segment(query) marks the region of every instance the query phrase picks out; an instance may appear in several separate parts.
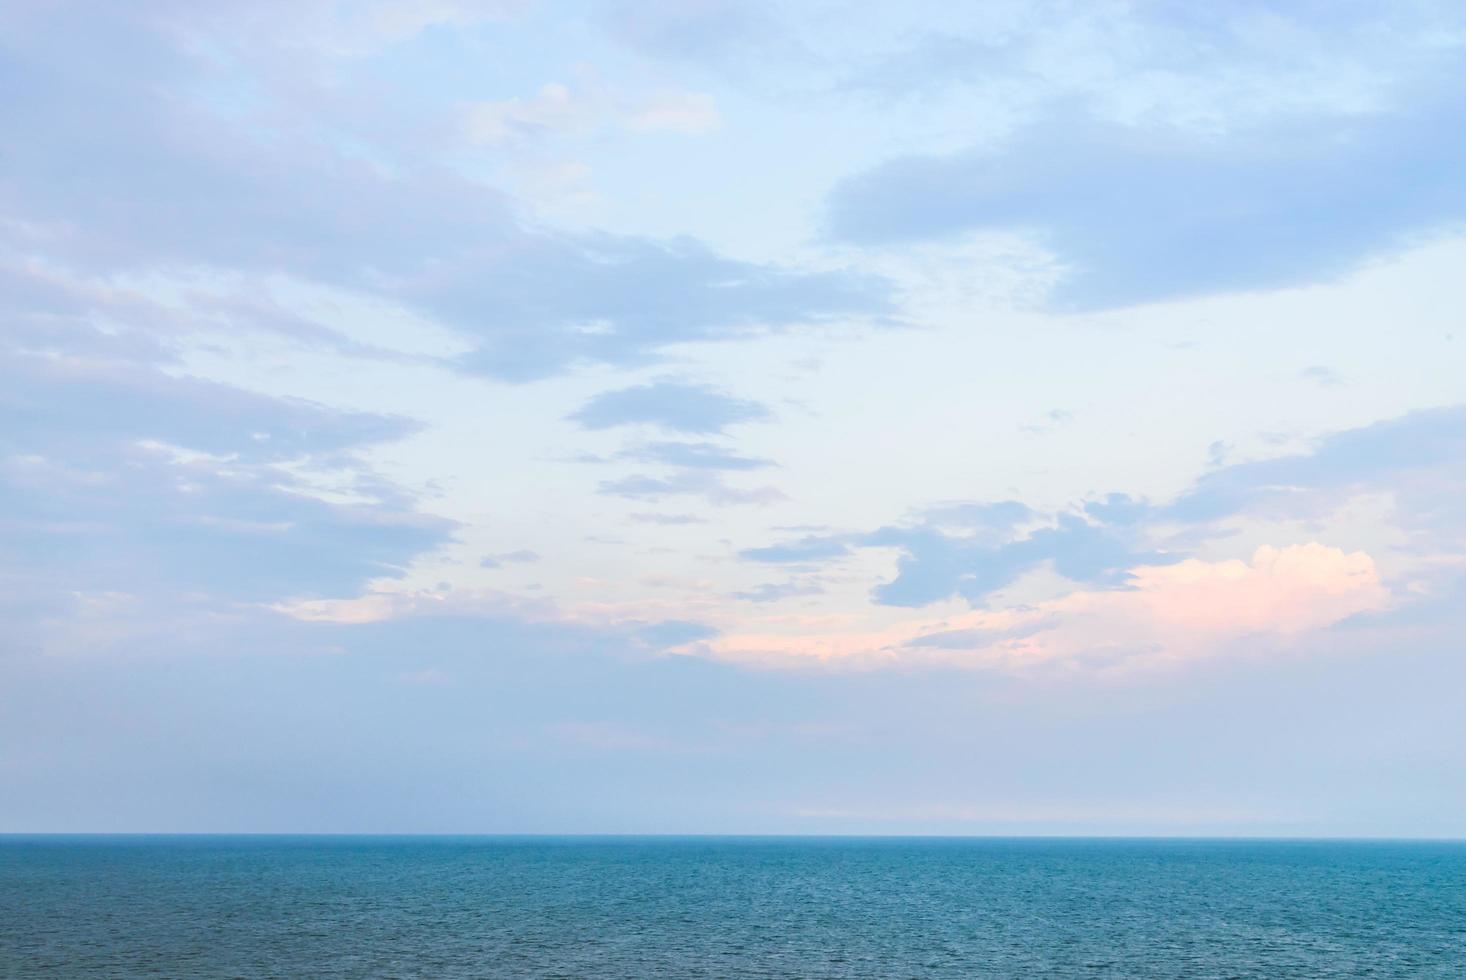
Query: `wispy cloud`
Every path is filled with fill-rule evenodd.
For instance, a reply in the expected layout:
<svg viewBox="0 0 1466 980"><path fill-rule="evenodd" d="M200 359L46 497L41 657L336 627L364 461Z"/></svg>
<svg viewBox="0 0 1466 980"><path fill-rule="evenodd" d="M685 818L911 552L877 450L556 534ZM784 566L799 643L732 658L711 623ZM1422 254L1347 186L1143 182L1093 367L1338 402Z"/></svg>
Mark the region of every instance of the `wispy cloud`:
<svg viewBox="0 0 1466 980"><path fill-rule="evenodd" d="M696 434L719 433L731 425L767 419L772 414L765 406L753 401L735 397L709 385L664 380L598 394L567 417L588 429L597 430L629 425L650 425L677 432Z"/></svg>
<svg viewBox="0 0 1466 980"><path fill-rule="evenodd" d="M1338 387L1344 383L1342 377L1335 371L1327 366L1313 365L1302 370L1299 375L1303 379L1314 382L1323 387Z"/></svg>
<svg viewBox="0 0 1466 980"><path fill-rule="evenodd" d="M733 598L756 603L778 602L786 599L819 595L825 591L823 586L811 581L789 581L780 583L765 583L750 589L736 591L730 594Z"/></svg>
<svg viewBox="0 0 1466 980"><path fill-rule="evenodd" d="M722 446L706 442L653 442L634 447L619 453L618 458L685 468L732 471L744 471L764 468L774 465L770 460L741 456Z"/></svg>
<svg viewBox="0 0 1466 980"><path fill-rule="evenodd" d="M539 561L540 557L538 553L527 549L522 549L514 551L484 556L480 558L479 564L481 568L495 569L510 565L533 563Z"/></svg>
<svg viewBox="0 0 1466 980"><path fill-rule="evenodd" d="M596 491L604 495L628 498L634 500L655 501L670 496L698 495L715 505L766 505L786 500L785 493L772 486L745 488L730 486L715 474L696 470L682 470L665 477L634 475L600 482Z"/></svg>

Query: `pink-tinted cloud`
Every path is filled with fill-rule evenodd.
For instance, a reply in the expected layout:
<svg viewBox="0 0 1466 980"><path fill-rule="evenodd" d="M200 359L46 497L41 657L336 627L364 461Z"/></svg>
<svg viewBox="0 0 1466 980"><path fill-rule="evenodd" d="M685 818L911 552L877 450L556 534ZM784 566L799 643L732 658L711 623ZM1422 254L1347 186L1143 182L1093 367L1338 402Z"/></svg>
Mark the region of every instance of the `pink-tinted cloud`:
<svg viewBox="0 0 1466 980"><path fill-rule="evenodd" d="M1170 565L1138 566L1130 571L1125 589L1079 590L1037 605L960 613L937 621L907 621L882 627L838 629L777 628L763 633L730 633L708 644L708 650L723 658L774 665L816 662L869 665L878 663L944 660L978 666L1014 667L1059 663L1083 666L1148 663L1208 656L1247 636L1279 644L1358 614L1386 609L1392 599L1369 555L1313 543L1280 548L1261 546L1249 560L1205 561L1193 559Z"/></svg>
<svg viewBox="0 0 1466 980"><path fill-rule="evenodd" d="M1346 554L1340 549L1312 543L1279 549L1265 545L1256 550L1250 563L1239 560L1208 562L1192 559L1168 566L1139 567L1131 573L1135 592L1107 595L1143 609L1144 617L1165 633L1195 636L1267 632L1289 635L1329 625L1357 612L1382 609L1390 598L1369 555L1361 551Z"/></svg>

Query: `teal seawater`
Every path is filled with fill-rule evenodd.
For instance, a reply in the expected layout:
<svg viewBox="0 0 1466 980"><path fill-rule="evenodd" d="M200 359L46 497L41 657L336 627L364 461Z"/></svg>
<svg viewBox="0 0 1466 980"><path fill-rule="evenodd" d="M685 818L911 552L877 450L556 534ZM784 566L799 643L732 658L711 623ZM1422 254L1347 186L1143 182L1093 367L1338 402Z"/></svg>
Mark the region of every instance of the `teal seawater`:
<svg viewBox="0 0 1466 980"><path fill-rule="evenodd" d="M0 977L577 977L598 978L785 977L1466 978L1466 845L1440 843L993 839L100 837L0 837Z"/></svg>

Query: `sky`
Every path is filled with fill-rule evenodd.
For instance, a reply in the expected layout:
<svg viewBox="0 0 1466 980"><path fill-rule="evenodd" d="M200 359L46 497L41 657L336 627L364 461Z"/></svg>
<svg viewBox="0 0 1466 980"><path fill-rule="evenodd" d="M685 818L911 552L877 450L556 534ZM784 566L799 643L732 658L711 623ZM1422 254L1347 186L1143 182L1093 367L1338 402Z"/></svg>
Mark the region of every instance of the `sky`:
<svg viewBox="0 0 1466 980"><path fill-rule="evenodd" d="M1466 12L1455 2L1000 0L892 5L744 0L139 0L14 0L0 5L0 832L1043 834L1466 837L1466 118Z"/></svg>

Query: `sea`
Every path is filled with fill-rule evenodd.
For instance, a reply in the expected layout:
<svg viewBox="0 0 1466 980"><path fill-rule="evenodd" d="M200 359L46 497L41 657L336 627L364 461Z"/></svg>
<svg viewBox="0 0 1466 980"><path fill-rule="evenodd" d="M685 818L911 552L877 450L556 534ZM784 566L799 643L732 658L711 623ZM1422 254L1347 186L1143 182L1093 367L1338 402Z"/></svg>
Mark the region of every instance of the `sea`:
<svg viewBox="0 0 1466 980"><path fill-rule="evenodd" d="M0 978L360 978L1260 978L1466 978L1466 843L1140 839L545 837L0 836Z"/></svg>

